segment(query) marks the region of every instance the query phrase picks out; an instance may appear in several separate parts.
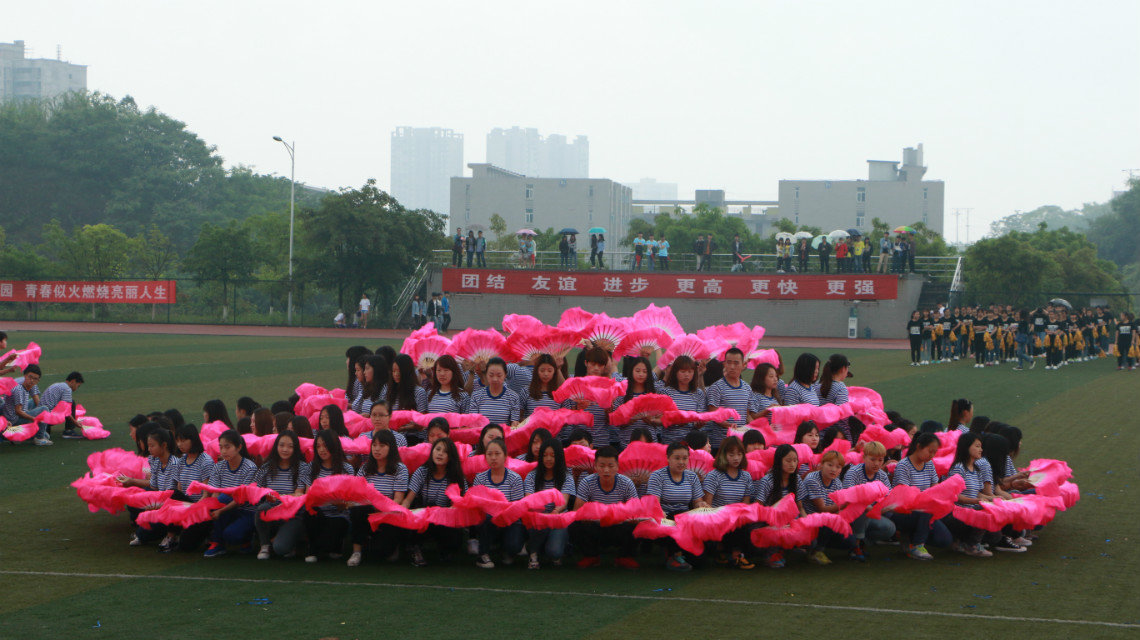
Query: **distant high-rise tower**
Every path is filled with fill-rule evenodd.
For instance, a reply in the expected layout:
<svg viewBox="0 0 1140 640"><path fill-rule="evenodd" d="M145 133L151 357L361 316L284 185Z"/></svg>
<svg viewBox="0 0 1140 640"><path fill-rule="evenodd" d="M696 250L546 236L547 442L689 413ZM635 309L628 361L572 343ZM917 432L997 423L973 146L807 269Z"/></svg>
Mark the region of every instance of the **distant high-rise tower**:
<svg viewBox="0 0 1140 640"><path fill-rule="evenodd" d="M391 194L407 209L428 209L448 216L450 204L450 178L463 175L463 136L450 129L399 127L391 134Z"/></svg>
<svg viewBox="0 0 1140 640"><path fill-rule="evenodd" d="M0 43L0 102L12 100L30 100L52 98L71 91L85 91L87 67L58 60L26 58L25 42L21 39L11 43Z"/></svg>
<svg viewBox="0 0 1140 640"><path fill-rule="evenodd" d="M569 142L566 136L553 134L544 138L537 129L513 127L509 129L495 128L487 135L487 163L531 177L568 178L589 178L589 144L586 136L576 136L573 142Z"/></svg>

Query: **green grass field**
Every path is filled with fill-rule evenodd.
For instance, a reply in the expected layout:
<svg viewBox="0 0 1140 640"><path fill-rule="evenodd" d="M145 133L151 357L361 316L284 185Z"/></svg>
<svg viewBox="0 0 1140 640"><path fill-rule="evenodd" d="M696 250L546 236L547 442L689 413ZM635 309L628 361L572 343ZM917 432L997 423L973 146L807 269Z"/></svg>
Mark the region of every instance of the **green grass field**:
<svg viewBox="0 0 1140 640"><path fill-rule="evenodd" d="M714 568L682 575L666 572L656 556L644 556L641 571L553 569L529 572L523 566L478 570L467 556L429 568L371 563L352 569L327 561L311 566L295 560L258 561L235 554L213 560L128 547L129 522L125 515L91 514L67 484L84 472L89 452L113 446L130 447L124 422L135 413L175 407L199 424L203 401L220 396L231 408L237 396L250 395L264 404L286 397L300 381L342 387L346 340L26 332L11 337L13 346L33 339L44 347L45 386L78 368L88 379L76 398L114 432L108 441L57 441L54 447L0 446L0 638L222 637L337 638L411 637L464 638L535 636L554 638L801 637L800 628L852 638L904 634L909 638L986 637L1140 637L1140 553L1137 549L1137 458L1140 373L1118 373L1108 360L1072 365L1060 371L973 370L966 362L917 369L906 366L906 352L849 350L857 383L880 390L887 405L912 419L946 421L952 397L970 397L979 413L1018 425L1026 432L1020 464L1038 456L1067 459L1082 490L1082 501L1047 528L1029 552L978 560L942 550L930 564L908 560L893 547L873 547L868 565L851 564L836 551L832 567L818 567L794 558L786 569L737 572Z"/></svg>

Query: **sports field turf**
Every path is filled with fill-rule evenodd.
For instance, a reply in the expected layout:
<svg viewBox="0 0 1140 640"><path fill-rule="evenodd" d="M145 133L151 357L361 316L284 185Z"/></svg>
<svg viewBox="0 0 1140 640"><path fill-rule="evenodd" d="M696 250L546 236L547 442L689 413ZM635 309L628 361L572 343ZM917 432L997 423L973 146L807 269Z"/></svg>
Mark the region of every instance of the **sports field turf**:
<svg viewBox="0 0 1140 640"><path fill-rule="evenodd" d="M9 340L14 347L32 339L43 346L44 387L77 368L88 379L76 398L113 431L111 439L91 442L56 439L54 447L0 446L0 638L262 638L439 638L582 637L673 638L834 637L981 638L1140 637L1140 552L1137 547L1140 372L1120 373L1108 360L1072 365L1059 371L975 370L966 362L918 368L906 367L906 352L848 350L857 384L881 391L887 406L914 420L947 420L951 398L968 397L979 413L1018 425L1026 432L1019 465L1039 456L1067 459L1082 490L1082 500L1048 527L1028 553L976 559L936 549L933 563L909 561L894 547L872 547L867 565L854 564L832 551L834 565L820 568L794 557L786 569L743 572L712 568L683 575L665 572L658 556L643 556L640 571L555 569L527 572L524 564L487 571L476 569L468 556L423 569L369 562L353 570L328 560L312 566L293 559L262 562L236 554L208 561L199 555L157 554L153 547L130 548L127 515L91 514L67 484L84 472L87 453L112 446L130 447L125 422L134 413L175 407L200 424L202 402L219 396L231 407L239 395L250 395L265 404L285 397L303 380L329 387L344 385L344 350L352 340L20 332Z"/></svg>

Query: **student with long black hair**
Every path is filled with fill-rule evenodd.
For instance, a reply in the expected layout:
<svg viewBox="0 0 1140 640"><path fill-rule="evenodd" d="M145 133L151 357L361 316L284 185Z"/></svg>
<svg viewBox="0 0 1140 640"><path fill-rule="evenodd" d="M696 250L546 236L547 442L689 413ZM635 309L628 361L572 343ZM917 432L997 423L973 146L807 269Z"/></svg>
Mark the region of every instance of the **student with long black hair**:
<svg viewBox="0 0 1140 640"><path fill-rule="evenodd" d="M950 419L947 423L947 427L963 433L971 432L971 423L974 418L974 413L973 404L968 400L964 398L960 398L951 401Z"/></svg>
<svg viewBox="0 0 1140 640"><path fill-rule="evenodd" d="M851 363L844 354L832 354L822 368L818 392L821 404L845 405L849 402L847 386L844 381L854 375L850 371ZM845 439L853 441L848 419L844 418L834 424L841 432Z"/></svg>
<svg viewBox="0 0 1140 640"><path fill-rule="evenodd" d="M567 469L563 447L556 438L550 438L543 441L537 457L538 466L524 478L524 494L528 495L548 489L559 489L563 494L566 501L563 505L547 504L541 511L545 513L560 513L571 507L575 498L575 484L573 476ZM546 556L554 566L561 566L569 538L569 530L565 528L558 529L528 529L526 546L529 553L528 569L534 570L540 568L540 553Z"/></svg>
<svg viewBox="0 0 1140 640"><path fill-rule="evenodd" d="M391 366L387 398L391 410L414 410L422 413L427 412L428 398L427 390L419 384L419 376L416 370L415 365L410 356L406 354L397 354Z"/></svg>
<svg viewBox="0 0 1140 640"><path fill-rule="evenodd" d="M450 355L442 355L436 362L433 368L432 385L428 396L427 413L463 413L467 402L467 395L463 388L464 382L464 377L454 357Z"/></svg>
<svg viewBox="0 0 1140 640"><path fill-rule="evenodd" d="M910 485L922 490L928 489L940 481L934 466L933 459L939 447L939 441L934 433L920 432L912 439L905 456L899 461L894 474L894 485ZM933 521L929 513L915 511L908 514L893 513L891 517L899 531L907 532L910 536L906 554L914 559L929 560L933 558L926 549L925 545L928 541L936 547L947 547L951 541L950 532L940 520Z"/></svg>
<svg viewBox="0 0 1140 640"><path fill-rule="evenodd" d="M255 482L258 486L271 489L282 495L302 495L311 483L311 466L304 460L298 436L292 431L285 431L277 436L274 445L257 473ZM264 512L281 503L267 499L256 506L254 523L260 543L260 548L257 556L258 560L269 560L271 551L279 556L292 557L305 531L304 521L300 513L286 521L268 521L263 519Z"/></svg>
<svg viewBox="0 0 1140 640"><path fill-rule="evenodd" d="M316 514L304 513L304 518L309 544L305 562L316 563L320 555L326 555L332 560L340 559L344 540L349 528L349 514L345 504L329 504L318 507ZM325 429L317 432L314 441L314 458L310 466L310 485L321 478L342 474L354 475L354 470L347 460L339 438L333 430Z"/></svg>
<svg viewBox="0 0 1140 640"><path fill-rule="evenodd" d="M177 458L174 454L175 446L169 431L165 429L155 429L148 434L147 439L149 456L148 460L150 475L149 479L136 479L121 475L118 479L124 487L140 487L152 491L176 490L177 486ZM128 545L136 546L163 539L164 547L168 548L173 539L174 534L166 525L155 524L149 529L139 526Z"/></svg>
<svg viewBox="0 0 1140 640"><path fill-rule="evenodd" d="M362 346L352 346L347 349L345 353L346 358L347 378L345 389L346 391L346 398L350 407L360 396L362 385L362 363L358 361L362 356L371 355L372 352L366 347Z"/></svg>
<svg viewBox="0 0 1140 640"><path fill-rule="evenodd" d="M465 493L467 485L462 469L458 450L450 439L445 437L435 441L428 460L412 474L403 502L404 507L428 507L432 506L451 507L451 501L445 493L451 484L457 485L461 494ZM413 565L419 567L428 566L422 550L423 543L430 539L435 541L441 560L446 561L461 545L463 530L434 524L429 526L425 532L408 534L411 541L410 549Z"/></svg>
<svg viewBox="0 0 1140 640"><path fill-rule="evenodd" d="M507 453L505 441L499 437L484 445L484 457L489 469L476 475L472 486L484 486L498 491L510 502L521 500L525 495L524 479L516 472L506 467ZM495 564L491 557L493 545L501 544L504 565L513 564L513 559L524 546L526 530L521 521L516 521L502 527L494 524L489 514L477 527L479 551L476 567L487 569L494 568Z"/></svg>
<svg viewBox="0 0 1140 640"><path fill-rule="evenodd" d="M685 411L702 412L706 410L707 400L698 372L697 363L688 355L680 355L673 362L666 372L664 382L659 391L670 397L679 410ZM687 432L702 425L695 423L684 423L660 428L658 436L661 442L665 444L681 441Z"/></svg>
<svg viewBox="0 0 1140 640"><path fill-rule="evenodd" d="M821 404L816 383L819 378L820 364L819 358L810 353L803 353L798 357L793 370L793 379L787 386L784 392L783 403L787 405L806 404L817 406Z"/></svg>
<svg viewBox="0 0 1140 640"><path fill-rule="evenodd" d="M211 543L203 555L208 558L217 557L226 553L226 545L241 545L244 549L251 549L250 538L254 530L252 505L238 505L226 494L219 493L215 496L225 505L210 513L214 523L210 537ZM220 460L215 464L208 485L218 488L231 488L253 483L257 472L257 467L249 455L244 441L238 432L232 429L221 433L218 440Z"/></svg>
<svg viewBox="0 0 1140 640"><path fill-rule="evenodd" d="M230 418L229 414L224 403L219 399L214 399L206 402L203 407L203 425L216 421L220 421L228 427L232 429L234 425Z"/></svg>
<svg viewBox="0 0 1140 640"><path fill-rule="evenodd" d="M361 356L364 360L363 367L363 380L360 395L350 407L360 415L368 415L372 404L387 398L388 386L388 379L390 371L390 366L388 362L383 356L373 355L369 356Z"/></svg>
<svg viewBox="0 0 1140 640"><path fill-rule="evenodd" d="M767 506L775 505L785 496L790 494L794 496L801 516L805 514L801 501L806 497L797 471L800 467L798 454L791 445L781 444L775 450L771 470L753 484L753 500ZM785 564L783 553L779 548L764 550L765 562L771 568L782 568Z"/></svg>
<svg viewBox="0 0 1140 640"><path fill-rule="evenodd" d="M994 496L992 490L992 472L988 462L983 456L983 448L982 435L967 432L960 435L953 464L947 477L957 475L962 477L965 482L965 488L957 498L957 504L966 508L978 508L981 503L991 501ZM984 530L963 523L951 514L944 519L955 539L950 548L974 557L991 557L993 553L982 546Z"/></svg>
<svg viewBox="0 0 1140 640"><path fill-rule="evenodd" d="M627 390L625 394L615 399L612 406L612 410L616 410L624 404L643 394L654 393L656 385L651 370L652 366L647 358L640 356L629 360L630 364L628 368L629 374L627 378ZM656 441L659 437L661 427L657 419L658 424L653 424L649 421L639 419L624 425L615 425L614 430L617 434L620 448L624 449L629 444L631 429L640 427L648 429Z"/></svg>
<svg viewBox="0 0 1140 640"><path fill-rule="evenodd" d="M552 393L562 384L563 380L561 373L553 356L544 353L535 358L534 373L521 396L521 419L525 420L537 409L541 407L556 410L568 405L553 400Z"/></svg>
<svg viewBox="0 0 1140 640"><path fill-rule="evenodd" d="M331 404L322 408L319 413L318 420L318 431L329 430L333 431L338 437L349 437L349 433L345 424L343 412L338 406Z"/></svg>
<svg viewBox="0 0 1140 640"><path fill-rule="evenodd" d="M378 492L398 503L402 503L408 490L409 476L407 468L401 461L396 439L390 430L379 430L374 432L369 455L357 472L358 476L364 477ZM353 550L347 562L350 567L358 566L361 562L364 549L368 547L370 553L380 558L386 558L390 563L398 560L400 543L403 538L403 531L389 524L381 524L373 531L366 518L376 510L368 505L350 507L351 534ZM381 405L373 405L374 410Z"/></svg>

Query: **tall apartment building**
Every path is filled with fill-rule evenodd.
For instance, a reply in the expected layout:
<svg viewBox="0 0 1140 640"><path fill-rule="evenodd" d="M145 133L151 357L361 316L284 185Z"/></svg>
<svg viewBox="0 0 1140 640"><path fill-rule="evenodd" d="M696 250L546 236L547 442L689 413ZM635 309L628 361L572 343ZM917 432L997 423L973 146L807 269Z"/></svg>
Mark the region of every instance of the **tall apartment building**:
<svg viewBox="0 0 1140 640"><path fill-rule="evenodd" d="M450 179L463 174L463 135L452 130L434 127L430 128L399 127L391 134L391 194L405 207L411 209L428 209L447 216L450 210Z"/></svg>
<svg viewBox="0 0 1140 640"><path fill-rule="evenodd" d="M26 58L26 49L24 40L17 40L12 43L0 43L0 102L12 100L30 100L52 98L71 91L86 91L87 67L59 60L31 58Z"/></svg>
<svg viewBox="0 0 1140 640"><path fill-rule="evenodd" d="M800 225L818 226L825 231L854 228L869 232L872 219L878 217L892 227L920 222L940 234L944 231L945 182L922 180L928 168L923 165L923 144L904 149L901 165L898 161L868 160L868 180L780 180L778 186L779 216Z"/></svg>
<svg viewBox="0 0 1140 640"><path fill-rule="evenodd" d="M571 142L563 135L554 134L544 137L534 128L513 127L509 129L495 128L487 136L487 164L532 177L565 178L589 178L589 144L586 136L578 136Z"/></svg>

